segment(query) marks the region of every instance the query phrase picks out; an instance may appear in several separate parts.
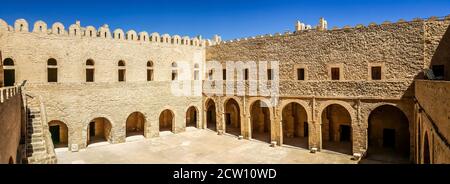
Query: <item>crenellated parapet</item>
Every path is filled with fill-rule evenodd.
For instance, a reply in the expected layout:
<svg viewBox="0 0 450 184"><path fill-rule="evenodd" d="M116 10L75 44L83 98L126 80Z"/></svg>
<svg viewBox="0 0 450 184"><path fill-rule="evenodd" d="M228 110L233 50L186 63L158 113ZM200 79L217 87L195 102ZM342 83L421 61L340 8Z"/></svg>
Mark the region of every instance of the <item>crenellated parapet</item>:
<svg viewBox="0 0 450 184"><path fill-rule="evenodd" d="M313 27L310 25L297 21L295 25L295 32L288 31L283 32L285 33L280 33L260 35L249 37L240 38L231 40L216 42L217 44L230 43L236 42L253 40L262 38L273 37L289 36L293 35L302 34L310 32L322 32L326 33L328 32L345 31L349 31L361 29L370 29L378 27L389 26L396 24L408 24L418 22L442 21L450 21L450 15L446 15L448 16L440 17L435 16L428 18L415 18L409 21L402 19L397 20L399 21L393 22L389 21L385 21L379 24L373 22L368 25L358 24L354 26L346 25L341 28L335 26L328 30L328 22L323 18L320 19L318 25Z"/></svg>
<svg viewBox="0 0 450 184"><path fill-rule="evenodd" d="M112 31L107 24L100 27L98 29L93 26L82 27L79 20L75 22L77 23L70 25L67 30L64 25L59 22L49 25L43 21L40 20L35 22L32 29L25 19L20 19L16 20L13 27L8 25L6 21L0 19L0 31L18 32L38 34L62 36L84 38L94 38L111 39L121 41L139 42L156 43L200 47L204 47L220 43L220 41L203 40L201 37L195 37L191 38L187 35L182 37L178 35L161 34L154 32L150 34L144 31L138 33L134 30L125 31L119 28Z"/></svg>

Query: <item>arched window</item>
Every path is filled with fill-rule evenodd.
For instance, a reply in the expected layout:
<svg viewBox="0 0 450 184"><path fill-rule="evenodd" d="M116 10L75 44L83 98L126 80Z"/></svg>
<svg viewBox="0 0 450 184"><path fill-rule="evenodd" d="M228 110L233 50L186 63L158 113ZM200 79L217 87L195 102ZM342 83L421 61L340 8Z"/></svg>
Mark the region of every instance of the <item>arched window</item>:
<svg viewBox="0 0 450 184"><path fill-rule="evenodd" d="M197 63L195 64L194 65L194 80L199 80L199 64Z"/></svg>
<svg viewBox="0 0 450 184"><path fill-rule="evenodd" d="M153 78L153 63L152 61L148 61L147 64L147 81L151 81L155 80Z"/></svg>
<svg viewBox="0 0 450 184"><path fill-rule="evenodd" d="M3 62L3 70L4 82L4 86L14 86L15 84L15 70L14 61L10 58L6 58Z"/></svg>
<svg viewBox="0 0 450 184"><path fill-rule="evenodd" d="M86 82L94 82L94 61L92 59L88 59L86 62Z"/></svg>
<svg viewBox="0 0 450 184"><path fill-rule="evenodd" d="M118 63L118 80L119 82L123 82L127 79L125 79L126 75L125 62L122 60L121 59Z"/></svg>
<svg viewBox="0 0 450 184"><path fill-rule="evenodd" d="M58 67L57 64L57 60L53 58L52 58L47 61L47 70L48 78L48 82L58 82L58 70L57 72Z"/></svg>
<svg viewBox="0 0 450 184"><path fill-rule="evenodd" d="M177 80L178 78L178 72L177 63L175 62L173 62L171 66L172 66L172 80Z"/></svg>

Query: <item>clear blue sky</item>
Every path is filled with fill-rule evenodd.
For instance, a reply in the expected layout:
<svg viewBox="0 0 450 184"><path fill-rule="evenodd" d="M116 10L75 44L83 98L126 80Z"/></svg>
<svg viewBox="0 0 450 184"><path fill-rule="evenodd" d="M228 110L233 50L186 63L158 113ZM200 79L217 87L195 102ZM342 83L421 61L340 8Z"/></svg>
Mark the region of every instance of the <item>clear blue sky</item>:
<svg viewBox="0 0 450 184"><path fill-rule="evenodd" d="M215 34L221 35L224 40L271 33L282 32L294 29L294 24L297 19L312 25L317 25L319 17L325 17L328 21L329 27L362 24L366 25L372 22L380 23L386 20L394 22L401 18L408 20L418 17L443 16L450 14L450 0L369 0L365 1L347 0L336 1L326 0L221 0L142 0L132 0L112 1L94 0L88 1L78 0L3 0L0 3L0 17L12 25L17 18L25 18L31 25L37 20L42 20L51 25L57 21L62 22L67 27L77 20L81 21L82 26L92 25L97 28L104 24L109 24L112 29L121 28L126 31L132 29L139 31L155 32L193 36L201 35L205 38L210 38Z"/></svg>

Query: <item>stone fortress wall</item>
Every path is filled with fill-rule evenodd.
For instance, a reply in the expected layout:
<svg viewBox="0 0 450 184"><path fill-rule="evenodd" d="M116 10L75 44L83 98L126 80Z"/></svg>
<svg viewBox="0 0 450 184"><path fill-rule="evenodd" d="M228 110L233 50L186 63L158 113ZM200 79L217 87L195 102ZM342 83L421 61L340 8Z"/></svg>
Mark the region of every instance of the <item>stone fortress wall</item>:
<svg viewBox="0 0 450 184"><path fill-rule="evenodd" d="M171 93L171 74L174 69L173 63L181 64L186 64L194 70L194 64L199 65L197 70L201 71L203 66L205 47L209 41L193 38L165 35L159 36L158 32L148 35L145 31L138 34L133 31L128 31L125 35L120 28L111 33L106 25L97 30L91 26L83 28L79 23L71 25L67 31L61 23L56 23L49 29L43 21L36 21L32 32L25 20L21 19L15 22L13 28L0 19L0 49L5 59L9 58L14 61L15 79L16 84L27 79L26 91L34 95L42 96L46 109L48 120L61 122L68 127L68 141L69 149L75 148L80 149L86 147L88 136L88 124L96 118L106 118L110 125L108 141L112 143L125 142L125 127L128 116L134 112L138 112L144 116L145 125L143 129L146 137L150 137L159 135L158 122L161 111L169 109L174 117L172 131L179 132L185 129L186 114L187 108L192 106L196 108L197 117L201 115L201 108L202 97L200 92L198 96L178 97ZM47 82L48 68L57 68L57 82ZM94 69L94 82L86 82L86 68ZM118 74L121 69L125 69L124 82L118 82ZM153 72L152 81L147 81L147 71L150 67ZM48 66L48 59L56 59L57 65ZM93 61L93 66L87 66L87 60ZM124 61L124 66L118 66L118 61ZM178 71L180 76L183 71ZM148 62L152 63L149 68Z"/></svg>
<svg viewBox="0 0 450 184"><path fill-rule="evenodd" d="M94 137L90 137L90 122L96 122L95 131L100 133L111 143L125 142L128 131L128 120L142 119L133 124L143 124L144 137L158 136L161 129L174 116L170 130L175 133L184 131L187 124L193 120L196 128L208 128L220 133L229 133L248 139L258 139L276 145L294 145L315 151L328 150L353 155L358 158L372 155L381 160L392 153L397 158L419 163L416 120L414 80L423 78L423 69L436 65L445 65L445 78L449 80L447 55L435 59L434 54L440 50L441 40L450 24L450 18L432 18L425 20L417 19L410 21L389 22L328 30L326 21L322 18L316 28L297 22L296 32L252 37L222 42L217 35L212 41L195 38L142 33L132 31L124 32L118 29L111 33L107 24L97 30L91 26L83 28L78 21L66 30L62 24L56 23L49 29L43 21L37 21L31 33L26 21L22 19L16 21L13 28L0 19L0 49L4 58L9 58L14 61L15 81L29 80L24 90L32 94L42 96L49 122L65 126L67 130L61 130L68 143L69 150L76 151L87 146ZM173 70L179 69L173 63L186 63L190 66L189 71L198 71L198 81L192 76L184 81L199 86L208 84L206 67L209 61L218 61L224 66L231 61L279 61L279 102L275 107L261 108L259 103L269 103L269 98L259 95L203 96L199 95L179 97L171 93ZM58 82L47 82L48 68L57 68ZM95 82L86 82L87 69L94 69ZM243 81L247 92L250 81L239 78L227 79L225 83L234 83L233 80ZM154 76L152 81L147 81L148 61ZM117 82L121 70L126 70L124 82ZM374 68L378 69L379 79L373 79ZM49 59L57 60L57 65L48 66ZM215 80L221 81L222 71L218 71ZM93 61L93 65L86 66L88 60ZM124 66L118 66L118 61L124 61ZM299 80L299 68L304 72ZM191 107L195 109L193 118ZM337 71L337 80L333 80Z"/></svg>
<svg viewBox="0 0 450 184"><path fill-rule="evenodd" d="M331 122L351 124L351 149L345 153L359 155L370 155L371 147L383 145L383 129L396 129L396 141L410 146L396 145L396 150L408 150L409 160L413 162L417 154L413 154L417 148L415 142L419 137L416 133L414 105L414 80L423 78L423 69L430 68L434 65L442 65L446 68L444 78L449 79L449 57L437 59L433 57L444 35L450 24L450 16L443 18L416 19L411 21L401 20L395 23L386 21L382 24L358 25L354 27L334 28L328 31L322 22L314 29L297 26L297 32L280 33L226 41L207 48L206 61L220 61L225 69L228 63L238 61L279 61L279 70L280 102L276 107L268 108L271 124L270 141L280 145L284 143L283 138L291 138L295 121L292 115L284 115L285 106L290 112L289 103L296 102L306 116L309 132L307 149L322 149L331 136L339 139L341 132L336 125L328 127ZM244 95L246 96L214 96L203 100L206 108L211 98L218 107L217 118L219 130L226 131L224 104L231 98L236 100L242 114L242 135L252 137L252 131L259 131L253 119L253 103L258 100L270 100L260 96ZM373 80L371 73L374 66L381 67L381 80ZM340 68L340 80L331 80L331 68ZM326 107L333 104L339 105L345 109L329 113ZM297 68L304 68L304 80L297 80ZM259 113L258 117L265 118L266 114ZM406 121L406 131L404 124L400 121ZM349 115L345 119L345 110ZM397 118L404 115L406 118ZM340 148L347 147L343 144Z"/></svg>

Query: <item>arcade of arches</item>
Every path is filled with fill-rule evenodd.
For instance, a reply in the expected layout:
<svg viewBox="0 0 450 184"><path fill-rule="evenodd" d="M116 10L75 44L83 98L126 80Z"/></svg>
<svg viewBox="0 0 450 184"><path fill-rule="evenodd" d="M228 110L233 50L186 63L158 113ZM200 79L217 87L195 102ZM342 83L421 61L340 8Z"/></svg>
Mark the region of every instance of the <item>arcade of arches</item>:
<svg viewBox="0 0 450 184"><path fill-rule="evenodd" d="M315 124L310 122L307 111L310 107L306 108L299 103L295 102L288 103L279 109L280 117L279 126L274 123L271 110L263 100L256 100L250 104L248 123L244 120L241 104L232 97L224 101L223 112L217 112L215 100L209 99L205 104L206 128L217 131L216 113L222 114L223 126L225 132L234 136L248 135L248 138L268 143L275 140L280 145L310 149L317 145L323 150L352 155L353 137L352 119L349 110L343 105L332 103L319 112L321 123L317 132L311 127ZM367 121L368 126L367 137L367 148L366 159L375 161L408 163L410 159L409 121L404 112L397 107L390 105L383 105L369 111ZM87 128L87 145L98 142L112 142L112 125L108 119L101 117L92 120ZM147 126L144 114L140 112L133 112L126 119L126 136L143 135ZM68 126L62 121L49 121L49 127L55 147L68 147ZM169 131L174 132L175 114L171 109L165 109L159 115L159 131ZM198 109L194 106L190 106L186 111L185 122L185 127L202 127ZM312 138L314 143L315 138L309 136L320 136L321 144L309 145ZM424 162L429 162L429 152L424 152L425 158ZM428 137L425 136L424 148L428 146Z"/></svg>

